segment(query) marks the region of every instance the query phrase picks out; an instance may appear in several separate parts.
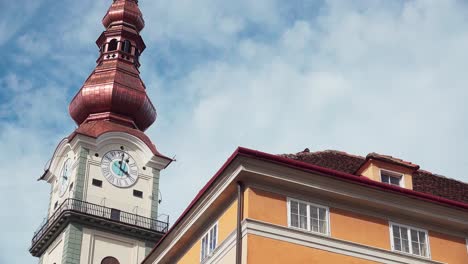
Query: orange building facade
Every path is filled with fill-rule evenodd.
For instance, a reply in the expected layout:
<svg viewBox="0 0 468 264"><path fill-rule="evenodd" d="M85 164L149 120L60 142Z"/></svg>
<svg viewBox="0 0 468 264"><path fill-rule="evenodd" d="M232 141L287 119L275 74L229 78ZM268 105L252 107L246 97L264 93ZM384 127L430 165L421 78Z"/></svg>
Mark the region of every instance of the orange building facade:
<svg viewBox="0 0 468 264"><path fill-rule="evenodd" d="M466 184L421 171L417 165L387 156L372 153L365 158L338 152L304 152L293 155L273 155L243 148L239 148L219 171L201 191L178 220L147 257L143 263L321 263L452 263L457 264L468 263L468 204L465 200ZM424 184L428 177L436 177L433 183L437 188L431 193ZM459 197L450 197L457 192Z"/></svg>

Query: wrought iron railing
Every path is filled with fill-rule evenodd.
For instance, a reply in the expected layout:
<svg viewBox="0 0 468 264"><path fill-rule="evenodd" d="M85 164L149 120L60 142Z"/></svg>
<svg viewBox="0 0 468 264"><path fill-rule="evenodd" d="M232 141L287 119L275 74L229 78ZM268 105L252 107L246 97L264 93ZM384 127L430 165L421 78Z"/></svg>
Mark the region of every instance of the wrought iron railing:
<svg viewBox="0 0 468 264"><path fill-rule="evenodd" d="M145 217L111 208L71 198L65 200L57 209L39 228L34 234L32 241L32 246L36 243L54 222L66 211L76 212L107 219L144 228L156 231L162 233L166 233L169 225L168 221L162 221Z"/></svg>

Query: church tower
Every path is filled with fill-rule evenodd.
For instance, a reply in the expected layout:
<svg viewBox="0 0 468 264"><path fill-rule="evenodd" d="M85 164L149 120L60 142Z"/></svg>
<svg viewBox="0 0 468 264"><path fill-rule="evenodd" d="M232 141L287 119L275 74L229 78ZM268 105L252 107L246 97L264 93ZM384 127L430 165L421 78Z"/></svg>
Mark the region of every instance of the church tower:
<svg viewBox="0 0 468 264"><path fill-rule="evenodd" d="M105 29L96 42L100 51L96 67L69 105L69 113L78 126L74 132L59 143L46 170L40 179L48 182L51 186L49 208L46 220L34 234L30 251L33 256L40 257L40 264L118 264L136 264L141 262L149 251L168 229L168 219L158 219L159 185L160 172L173 161L159 152L144 131L156 120L156 111L146 92L146 88L139 75L139 57L146 48L140 33L144 26L144 21L138 5L138 0L114 0L102 21Z"/></svg>

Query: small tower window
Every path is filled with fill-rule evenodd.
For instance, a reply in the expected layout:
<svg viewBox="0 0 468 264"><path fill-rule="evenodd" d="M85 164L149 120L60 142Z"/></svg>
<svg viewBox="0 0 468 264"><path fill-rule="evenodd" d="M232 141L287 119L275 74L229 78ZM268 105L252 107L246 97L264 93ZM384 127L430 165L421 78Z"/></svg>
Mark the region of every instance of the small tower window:
<svg viewBox="0 0 468 264"><path fill-rule="evenodd" d="M121 48L123 52L128 53L130 53L131 49L131 44L129 40L125 40L123 43L122 48Z"/></svg>
<svg viewBox="0 0 468 264"><path fill-rule="evenodd" d="M139 50L135 48L135 63L139 63L139 58L140 54Z"/></svg>
<svg viewBox="0 0 468 264"><path fill-rule="evenodd" d="M102 183L104 183L100 180L94 179L92 179L92 185L99 187L102 187Z"/></svg>
<svg viewBox="0 0 468 264"><path fill-rule="evenodd" d="M143 192L138 190L133 190L133 196L140 198L144 197L143 196Z"/></svg>
<svg viewBox="0 0 468 264"><path fill-rule="evenodd" d="M108 47L108 51L112 51L117 50L117 47L118 43L116 39L112 39L109 43Z"/></svg>

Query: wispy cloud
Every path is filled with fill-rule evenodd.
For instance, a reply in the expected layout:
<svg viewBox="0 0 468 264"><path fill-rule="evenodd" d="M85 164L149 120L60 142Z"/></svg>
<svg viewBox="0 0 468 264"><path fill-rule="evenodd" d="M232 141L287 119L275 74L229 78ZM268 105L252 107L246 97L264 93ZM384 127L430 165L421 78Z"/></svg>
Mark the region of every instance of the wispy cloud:
<svg viewBox="0 0 468 264"><path fill-rule="evenodd" d="M179 160L162 173L163 211L176 218L199 189L238 145L246 146L273 153L296 152L308 147L314 150L333 148L363 155L373 151L400 157L420 164L423 168L468 182L468 165L464 158L464 149L468 149L468 109L463 99L468 97L465 69L468 65L468 29L466 25L468 8L462 1L266 1L212 1L159 0L155 1L140 1L147 25L143 33L148 48L142 56L142 74L159 114L158 120L148 133L162 152L168 155L177 155ZM92 69L97 53L94 42L102 29L100 18L104 15L108 1L65 1L50 7L56 15L49 20L46 12L36 19L44 22L40 25L20 26L9 30L14 44L6 58L10 63L0 70L0 148L5 150L0 157L6 163L0 186L2 197L21 197L0 205L11 210L1 224L15 226L0 241L4 262L36 263L26 252L32 232L45 213L48 201L48 185L35 181L59 140L73 130L74 126L67 113L67 104ZM11 3L9 9L12 14L18 14L21 6Z"/></svg>

